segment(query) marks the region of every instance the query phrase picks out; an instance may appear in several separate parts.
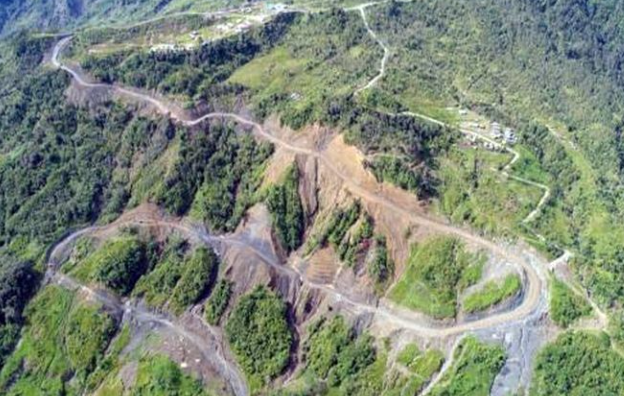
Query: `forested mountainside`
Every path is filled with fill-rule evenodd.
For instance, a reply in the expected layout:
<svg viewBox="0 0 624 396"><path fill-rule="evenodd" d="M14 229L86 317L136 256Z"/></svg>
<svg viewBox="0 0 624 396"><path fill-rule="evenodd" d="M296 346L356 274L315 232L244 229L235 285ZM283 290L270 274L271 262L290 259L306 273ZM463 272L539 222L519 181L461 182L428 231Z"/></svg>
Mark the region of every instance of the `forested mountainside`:
<svg viewBox="0 0 624 396"><path fill-rule="evenodd" d="M624 6L617 1L439 0L370 2L289 1L285 3L224 1L14 1L0 0L0 394L14 395L509 395L624 394L624 299L623 152L621 138L623 119Z"/></svg>
<svg viewBox="0 0 624 396"><path fill-rule="evenodd" d="M517 126L522 133L521 138L550 175L556 199L546 209L540 232L561 243L575 244L584 252L579 259L587 261L583 271L595 290L611 303L622 296L619 266L622 195L621 147L623 63L624 53L622 25L623 5L618 2L555 1L551 2L523 1L495 2L481 1L473 3L432 1L415 4L391 3L372 22L389 45L399 48L381 86L401 98L423 87L438 101L452 100ZM565 142L547 128L572 141L572 150L565 150ZM599 267L611 275L595 272Z"/></svg>
<svg viewBox="0 0 624 396"><path fill-rule="evenodd" d="M131 22L139 22L143 19L157 16L161 14L213 10L239 5L244 2L238 1L214 0L196 2L183 0L24 0L1 0L0 5L0 34L7 35L23 29L41 31L55 31L74 28L84 25L96 25L100 23L115 24L121 24Z"/></svg>

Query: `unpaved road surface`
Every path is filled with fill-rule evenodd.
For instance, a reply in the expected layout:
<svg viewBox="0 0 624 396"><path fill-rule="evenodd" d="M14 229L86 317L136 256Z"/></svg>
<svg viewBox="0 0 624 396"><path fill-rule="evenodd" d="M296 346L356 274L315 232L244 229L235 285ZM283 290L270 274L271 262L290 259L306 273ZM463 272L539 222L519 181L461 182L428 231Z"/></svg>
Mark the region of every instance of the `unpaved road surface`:
<svg viewBox="0 0 624 396"><path fill-rule="evenodd" d="M383 306L376 306L353 300L330 285L312 283L293 266L284 265L271 254L258 250L244 241L231 237L217 237L209 235L202 229L183 223L167 224L209 244L237 244L251 250L265 263L290 276L297 277L299 282L313 288L319 289L358 312L372 314L378 320L429 337L444 337L462 335L468 332L488 331L500 331L504 329L515 329L529 322L534 322L547 312L547 282L544 263L532 252L520 251L485 239L466 229L448 224L422 214L409 211L382 194L364 188L342 171L322 152L293 144L272 134L258 123L237 114L219 112L206 114L197 118L190 118L162 100L148 93L115 85L92 83L77 70L60 62L59 57L63 47L69 43L71 36L59 41L53 50L52 63L70 74L78 85L84 88L101 88L108 89L122 96L148 104L160 113L168 116L181 125L194 126L211 119L217 119L233 121L251 130L258 136L286 150L315 158L326 168L342 180L345 188L358 197L377 204L406 218L417 224L443 233L457 236L504 258L519 268L527 276L523 301L512 310L495 314L475 321L448 325L432 325L402 311ZM519 158L519 154L510 148L506 148L514 157L502 171L509 177L544 190L544 195L535 209L525 218L525 222L533 221L551 194L547 186L507 174L508 170ZM364 10L365 6L358 7L370 35L383 47L384 53L379 74L358 91L371 87L383 77L390 51L369 27ZM232 373L228 376L233 389L238 389L236 394L245 394L246 389ZM437 120L419 114L409 113L438 124L445 125ZM70 235L67 239L74 238L89 232L84 230ZM472 131L461 130L464 134L476 134ZM146 224L139 220L134 221L134 225ZM478 135L480 139L488 140L486 136ZM62 247L66 240L56 247Z"/></svg>
<svg viewBox="0 0 624 396"><path fill-rule="evenodd" d="M90 287L79 282L68 275L58 272L58 262L52 260L48 265L47 282L56 284L68 289L85 293L89 298L98 302L107 308L139 323L155 324L166 327L176 335L185 339L199 351L203 357L229 386L233 394L237 396L248 396L247 386L244 377L236 366L225 358L219 338L209 340L189 331L183 326L175 321L168 318L164 315L154 313L143 307L131 304L129 300L124 302L108 293ZM93 227L71 234L62 244L57 245L56 255L64 255L70 252L58 249L70 249L74 246L66 241L72 241L81 236L97 231L97 227ZM209 327L201 318L202 323L209 328ZM209 333L214 333L213 329L209 329Z"/></svg>
<svg viewBox="0 0 624 396"><path fill-rule="evenodd" d="M103 87L117 91L119 94L129 96L155 106L158 111L185 126L193 126L210 119L224 119L231 120L250 128L259 136L287 150L316 158L330 171L343 180L344 186L356 196L375 203L399 214L419 225L447 234L454 235L486 249L508 260L521 268L528 275L524 301L516 309L469 323L463 323L442 329L434 328L403 318L396 317L384 311L376 311L377 307L372 307L353 302L354 305L365 311L371 311L405 328L432 335L447 336L499 325L507 325L531 315L539 305L541 297L546 294L546 279L541 266L536 260L529 260L510 250L508 246L502 246L477 235L468 230L447 224L421 214L411 212L385 197L362 187L336 167L322 152L294 145L271 134L258 123L236 114L228 113L210 113L194 119L188 119L171 111L167 104L148 94L117 86L90 83L76 70L61 63L59 59L62 48L72 39L68 37L59 41L53 50L52 63L71 74L76 83L86 88ZM342 295L341 300L347 300Z"/></svg>

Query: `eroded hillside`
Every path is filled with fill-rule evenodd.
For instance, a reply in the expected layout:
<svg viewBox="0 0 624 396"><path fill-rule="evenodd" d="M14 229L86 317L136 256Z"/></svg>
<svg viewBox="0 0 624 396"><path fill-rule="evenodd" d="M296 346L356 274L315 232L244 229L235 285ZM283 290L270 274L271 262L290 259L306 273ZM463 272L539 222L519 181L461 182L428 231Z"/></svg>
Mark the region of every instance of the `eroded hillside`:
<svg viewBox="0 0 624 396"><path fill-rule="evenodd" d="M586 267L593 254L573 240L578 228L554 239L552 226L575 198L561 198L566 175L555 172L564 160L579 167L585 159L574 138L555 129L513 118L511 106L497 108L503 115L442 95L410 94L411 84L396 90L400 75L414 72L403 60L420 47L401 41L399 28L414 10L409 3L375 3L328 8L323 4L252 4L214 14L196 14L202 5L189 5L189 13L166 15L173 2L162 5L164 15L135 25L84 29L65 36L21 34L5 43L2 80L15 86L1 90L0 237L3 262L0 367L0 389L8 394L29 394L39 388L48 394L358 394L564 394L571 388L618 394L624 385L610 379L624 364L616 348L619 337L617 306L609 306L599 288L618 270L606 264ZM496 118L522 130L520 140L494 136L489 132ZM567 354L597 362L592 371L568 362ZM574 183L588 183L588 169L579 168ZM386 18L400 15L396 27ZM539 151L537 142L550 142Z"/></svg>

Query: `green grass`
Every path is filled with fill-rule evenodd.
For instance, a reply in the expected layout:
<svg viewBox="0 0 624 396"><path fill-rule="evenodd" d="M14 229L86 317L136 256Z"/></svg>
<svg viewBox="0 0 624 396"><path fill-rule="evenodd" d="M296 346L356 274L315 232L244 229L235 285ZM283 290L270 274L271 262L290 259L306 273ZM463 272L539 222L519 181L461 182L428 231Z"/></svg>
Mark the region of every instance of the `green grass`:
<svg viewBox="0 0 624 396"><path fill-rule="evenodd" d="M164 356L156 355L151 355L141 358L138 365L136 382L132 388L132 396L167 396L171 395L190 396L202 396L207 394L200 381L190 376L183 373L176 363Z"/></svg>
<svg viewBox="0 0 624 396"><path fill-rule="evenodd" d="M229 82L240 84L247 87L258 90L268 90L271 92L287 92L288 90L301 89L303 85L291 85L290 76L302 73L305 69L306 65L309 61L306 59L299 59L290 54L286 47L278 47L267 54L256 58L247 64L240 68L229 78Z"/></svg>
<svg viewBox="0 0 624 396"><path fill-rule="evenodd" d="M505 178L499 172L494 170L506 164L510 158L508 154L494 153L482 150L456 148L440 160L440 167L438 174L440 179L439 196L435 204L435 209L442 214L450 218L454 223L467 224L486 233L496 235L517 235L518 228L522 221L535 207L541 198L543 193L541 189ZM475 173L475 160L477 164Z"/></svg>
<svg viewBox="0 0 624 396"><path fill-rule="evenodd" d="M431 349L424 352L421 351L416 344L409 344L397 355L397 362L401 364L409 370L416 376L421 379L423 383L429 380L435 373L439 371L444 361L444 355L438 350Z"/></svg>
<svg viewBox="0 0 624 396"><path fill-rule="evenodd" d="M539 183L548 185L552 181L550 176L540 165L539 161L531 151L522 145L517 145L513 148L520 154L520 159L511 167L514 175Z"/></svg>
<svg viewBox="0 0 624 396"><path fill-rule="evenodd" d="M469 313L483 311L517 294L520 290L522 286L520 278L517 274L510 274L505 277L502 282L492 281L487 282L483 287L483 288L466 297L462 305L464 310Z"/></svg>
<svg viewBox="0 0 624 396"><path fill-rule="evenodd" d="M485 344L473 337L468 337L462 341L455 351L455 360L452 367L446 372L439 382L432 390L430 394L434 396L476 396L489 395L491 387L496 376L504 364L505 356L504 350L501 346Z"/></svg>
<svg viewBox="0 0 624 396"><path fill-rule="evenodd" d="M592 309L588 302L581 296L576 294L562 281L553 278L551 281L550 292L550 311L552 320L558 325L565 328L569 326L580 318L591 314Z"/></svg>
<svg viewBox="0 0 624 396"><path fill-rule="evenodd" d="M0 390L5 390L4 394L17 395L55 394L59 394L63 388L78 393L88 387L89 377L97 368L104 358L105 352L116 331L116 325L111 316L101 311L99 306L77 300L73 293L55 286L48 286L40 292L27 308L26 314L28 321L21 343L7 361L0 374Z"/></svg>
<svg viewBox="0 0 624 396"><path fill-rule="evenodd" d="M457 299L458 292L478 280L475 274L480 274L480 270L475 270L474 266L482 267L484 256L467 252L463 244L457 239L446 237L435 237L412 247L405 272L389 292L389 298L400 305L425 313L436 318L454 317L456 313Z"/></svg>

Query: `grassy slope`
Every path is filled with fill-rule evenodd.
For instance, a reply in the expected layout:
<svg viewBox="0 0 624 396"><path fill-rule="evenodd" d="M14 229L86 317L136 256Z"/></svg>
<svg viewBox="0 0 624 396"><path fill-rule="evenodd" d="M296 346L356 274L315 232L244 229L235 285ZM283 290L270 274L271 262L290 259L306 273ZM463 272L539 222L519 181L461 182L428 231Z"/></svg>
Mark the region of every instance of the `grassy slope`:
<svg viewBox="0 0 624 396"><path fill-rule="evenodd" d="M491 386L495 377L503 365L505 357L504 351L502 347L493 345L484 344L474 338L470 337L463 340L455 352L455 362L448 372L443 376L438 384L432 389L431 394L435 396L451 396L455 395L460 396L477 396L489 394Z"/></svg>
<svg viewBox="0 0 624 396"><path fill-rule="evenodd" d="M584 0L575 2L555 1L546 4L524 1L507 4L492 0L474 2L459 0L444 2L429 0L416 3L388 3L369 13L372 26L394 51L386 77L379 87L413 110L422 112L417 103L436 103L440 106L457 105L469 106L484 114L522 129L532 121L553 126L558 134L575 142L571 144L552 137L535 143L528 148L533 152L546 151L538 160L542 168L548 171L555 195L538 222L539 231L551 241L578 248L582 254L578 256L586 284L607 304L624 299L624 291L621 286L624 273L618 269L617 246L623 235L621 206L622 154L619 131L622 123L622 80L616 60L621 57L622 5L615 1L593 2ZM566 154L572 162L560 168L553 159ZM526 167L520 171L540 179L542 174ZM578 173L572 178L565 176L571 171Z"/></svg>
<svg viewBox="0 0 624 396"><path fill-rule="evenodd" d="M513 296L518 293L522 286L520 278L517 274L512 274L507 276L501 281L488 281L481 289L466 297L462 304L463 308L466 312L471 313L485 310Z"/></svg>
<svg viewBox="0 0 624 396"><path fill-rule="evenodd" d="M410 255L405 271L397 282L389 292L389 298L399 304L427 314L437 318L453 317L456 313L458 292L477 281L480 277L480 269L483 264L482 258L477 255L467 252L461 242L455 239L446 237L435 237L419 245L413 246Z"/></svg>
<svg viewBox="0 0 624 396"><path fill-rule="evenodd" d="M40 390L54 395L66 386L74 393L87 388L89 377L103 360L107 346L116 332L116 324L108 314L101 312L99 307L79 300L72 293L54 286L48 286L36 297L28 308L27 315L29 322L20 345L9 359L0 373L0 388L13 395L34 394ZM26 364L26 370L19 369L22 364ZM71 384L67 382L69 378L74 378Z"/></svg>
<svg viewBox="0 0 624 396"><path fill-rule="evenodd" d="M550 294L550 310L553 321L561 327L567 327L580 318L591 314L592 309L588 302L581 296L576 294L564 283L554 278L551 283Z"/></svg>

